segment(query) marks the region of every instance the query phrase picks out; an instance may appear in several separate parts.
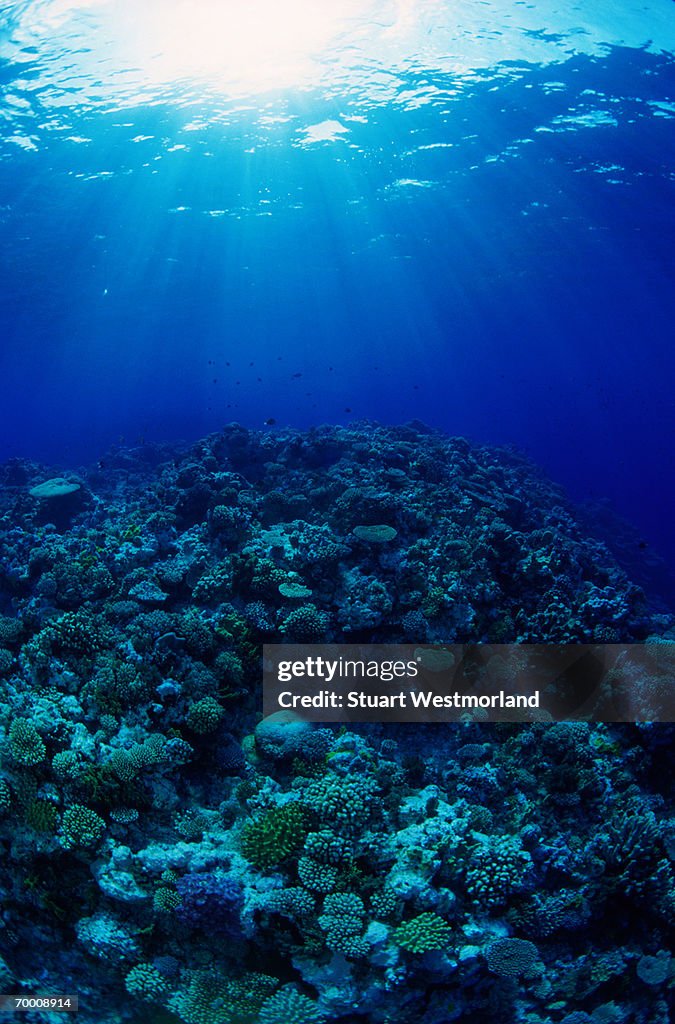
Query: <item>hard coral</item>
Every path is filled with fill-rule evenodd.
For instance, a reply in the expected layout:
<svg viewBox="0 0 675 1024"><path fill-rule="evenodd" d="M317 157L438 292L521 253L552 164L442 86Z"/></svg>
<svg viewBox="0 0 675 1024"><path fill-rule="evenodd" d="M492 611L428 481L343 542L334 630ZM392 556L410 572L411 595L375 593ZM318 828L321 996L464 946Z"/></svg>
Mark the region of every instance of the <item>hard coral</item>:
<svg viewBox="0 0 675 1024"><path fill-rule="evenodd" d="M40 764L46 758L46 747L33 722L27 719L15 719L12 723L9 733L11 751L16 762L23 765L32 766Z"/></svg>
<svg viewBox="0 0 675 1024"><path fill-rule="evenodd" d="M328 619L325 613L319 611L314 604L307 604L289 613L281 624L281 630L287 639L301 643L315 643L324 638L328 623Z"/></svg>
<svg viewBox="0 0 675 1024"><path fill-rule="evenodd" d="M130 995L137 997L146 1002L154 1003L159 1001L168 993L168 986L164 976L150 963L141 963L134 967L127 975L125 979L125 986Z"/></svg>
<svg viewBox="0 0 675 1024"><path fill-rule="evenodd" d="M179 918L192 928L224 938L232 939L240 934L239 914L242 904L242 889L240 881L234 876L221 873L202 872L187 874L177 880L176 887L180 900L180 904L176 911Z"/></svg>
<svg viewBox="0 0 675 1024"><path fill-rule="evenodd" d="M242 850L245 857L258 868L268 869L279 864L302 845L307 829L305 813L301 805L295 801L271 809L245 825L241 836Z"/></svg>
<svg viewBox="0 0 675 1024"><path fill-rule="evenodd" d="M486 951L487 963L490 971L503 977L517 977L529 971L538 959L539 955L537 947L530 941L517 938L503 938L497 940L489 945Z"/></svg>
<svg viewBox="0 0 675 1024"><path fill-rule="evenodd" d="M65 849L94 847L100 842L105 831L105 822L98 814L88 807L76 804L66 810L63 815L61 822L61 844Z"/></svg>
<svg viewBox="0 0 675 1024"><path fill-rule="evenodd" d="M258 1020L258 1024L323 1024L326 1018L315 1002L291 988L281 990L268 998L262 1006Z"/></svg>
<svg viewBox="0 0 675 1024"><path fill-rule="evenodd" d="M447 922L438 915L431 912L426 912L414 918L404 922L395 930L394 937L396 942L407 951L417 954L445 948L449 943L451 936L451 930Z"/></svg>

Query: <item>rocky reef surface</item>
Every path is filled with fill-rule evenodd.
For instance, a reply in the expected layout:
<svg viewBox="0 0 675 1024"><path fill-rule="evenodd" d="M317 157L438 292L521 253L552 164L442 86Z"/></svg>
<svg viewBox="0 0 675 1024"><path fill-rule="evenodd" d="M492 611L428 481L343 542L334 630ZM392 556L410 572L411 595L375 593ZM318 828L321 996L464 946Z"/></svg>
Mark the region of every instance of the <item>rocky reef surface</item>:
<svg viewBox="0 0 675 1024"><path fill-rule="evenodd" d="M207 1024L383 1024L526 1021L530 1024L665 1024L675 975L669 945L675 901L670 725L614 726L588 724L328 727L260 721L261 642L673 642L675 621L628 578L606 546L588 535L564 494L517 452L477 446L412 424L392 429L365 422L348 427L251 431L234 424L196 444L119 448L78 474L14 459L0 468L0 992L78 993L81 1021ZM36 1011L27 1020L63 1019Z"/></svg>

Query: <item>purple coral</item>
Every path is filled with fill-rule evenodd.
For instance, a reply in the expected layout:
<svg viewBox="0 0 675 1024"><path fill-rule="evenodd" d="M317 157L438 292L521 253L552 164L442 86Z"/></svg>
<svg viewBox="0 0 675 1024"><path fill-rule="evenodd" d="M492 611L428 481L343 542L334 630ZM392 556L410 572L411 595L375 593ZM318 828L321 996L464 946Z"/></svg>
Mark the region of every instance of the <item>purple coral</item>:
<svg viewBox="0 0 675 1024"><path fill-rule="evenodd" d="M191 927L219 937L232 939L240 936L239 915L243 900L241 884L234 877L221 873L204 872L188 874L178 879L176 884L181 903L176 912L179 918Z"/></svg>

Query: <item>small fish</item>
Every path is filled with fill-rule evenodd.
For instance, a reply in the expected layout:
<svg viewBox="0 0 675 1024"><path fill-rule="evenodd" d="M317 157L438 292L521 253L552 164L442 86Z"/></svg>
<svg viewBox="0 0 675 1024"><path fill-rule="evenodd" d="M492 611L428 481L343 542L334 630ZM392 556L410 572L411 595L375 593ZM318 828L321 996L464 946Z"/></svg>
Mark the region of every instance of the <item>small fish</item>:
<svg viewBox="0 0 675 1024"><path fill-rule="evenodd" d="M275 425L277 421L274 417L270 417L264 420L264 425L266 425L270 426Z"/></svg>
<svg viewBox="0 0 675 1024"><path fill-rule="evenodd" d="M303 373L299 372L295 372L297 373L292 374L292 379L296 379L301 377Z"/></svg>

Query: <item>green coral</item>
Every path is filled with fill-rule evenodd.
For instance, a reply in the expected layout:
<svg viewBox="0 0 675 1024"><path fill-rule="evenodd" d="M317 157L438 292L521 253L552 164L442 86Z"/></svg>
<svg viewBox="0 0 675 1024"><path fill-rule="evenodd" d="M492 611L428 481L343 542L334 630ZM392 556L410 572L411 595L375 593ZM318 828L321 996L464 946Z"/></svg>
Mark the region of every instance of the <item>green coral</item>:
<svg viewBox="0 0 675 1024"><path fill-rule="evenodd" d="M201 735L213 732L218 726L224 714L224 709L215 698L207 696L194 703L188 711L187 721L190 729Z"/></svg>
<svg viewBox="0 0 675 1024"><path fill-rule="evenodd" d="M96 812L85 806L76 804L65 811L61 824L62 835L60 844L66 849L77 847L88 847L95 846L101 839L105 830L105 822Z"/></svg>
<svg viewBox="0 0 675 1024"><path fill-rule="evenodd" d="M258 1020L258 1024L322 1024L327 1019L316 1003L292 988L285 988L270 996L263 1005Z"/></svg>
<svg viewBox="0 0 675 1024"><path fill-rule="evenodd" d="M196 610L189 610L181 615L176 617L175 626L176 633L185 640L188 652L194 657L201 659L213 653L216 643L211 626L204 621Z"/></svg>
<svg viewBox="0 0 675 1024"><path fill-rule="evenodd" d="M161 886L155 891L153 899L153 905L156 912L163 913L171 913L177 909L181 904L181 900L180 896L176 890L165 886Z"/></svg>
<svg viewBox="0 0 675 1024"><path fill-rule="evenodd" d="M192 591L194 600L201 603L222 600L230 594L232 589L232 570L229 562L224 562L209 570L197 581Z"/></svg>
<svg viewBox="0 0 675 1024"><path fill-rule="evenodd" d="M319 611L315 605L310 603L294 610L284 619L281 625L281 632L288 638L300 643L309 643L316 642L325 638L325 633L328 623L328 618L324 613Z"/></svg>
<svg viewBox="0 0 675 1024"><path fill-rule="evenodd" d="M18 718L14 720L10 728L9 736L12 753L16 761L22 765L33 766L41 763L46 758L46 747L40 735L32 721Z"/></svg>
<svg viewBox="0 0 675 1024"><path fill-rule="evenodd" d="M241 839L243 855L256 867L263 870L276 866L301 846L305 838L307 830L304 810L298 802L292 802L273 808L245 825Z"/></svg>
<svg viewBox="0 0 675 1024"><path fill-rule="evenodd" d="M329 948L351 958L364 958L371 948L362 935L364 928L364 905L362 899L355 893L331 893L325 897L323 912L319 919L319 925L326 933L326 943Z"/></svg>
<svg viewBox="0 0 675 1024"><path fill-rule="evenodd" d="M394 931L394 937L399 946L408 951L417 954L445 948L450 941L451 933L449 925L438 915L432 912L426 912L413 919L404 922Z"/></svg>
<svg viewBox="0 0 675 1024"><path fill-rule="evenodd" d="M374 780L368 776L357 779L351 779L329 774L319 780L309 783L302 798L319 817L321 821L334 828L350 833L357 832L368 822L377 793L377 786Z"/></svg>
<svg viewBox="0 0 675 1024"><path fill-rule="evenodd" d="M101 712L100 725L106 732L115 730L115 716L119 716L124 708L136 705L150 696L152 683L152 673L145 667L108 655L103 662L99 664L91 681L86 688L92 695Z"/></svg>
<svg viewBox="0 0 675 1024"><path fill-rule="evenodd" d="M519 838L508 836L483 836L471 854L471 860L466 870L466 889L475 903L483 907L492 908L505 904L512 893L522 890L533 865L529 853L523 849Z"/></svg>
<svg viewBox="0 0 675 1024"><path fill-rule="evenodd" d="M78 655L91 657L104 647L110 639L106 628L102 620L96 618L90 613L85 610L75 612L67 612L54 622L50 623L48 630L49 638L55 649L64 652L69 652Z"/></svg>
<svg viewBox="0 0 675 1024"><path fill-rule="evenodd" d="M252 1024L257 1023L261 1007L277 985L277 980L267 975L253 972L245 975L240 979L226 979L219 972L194 971L187 988L177 993L170 1001L171 1009L187 1024Z"/></svg>
<svg viewBox="0 0 675 1024"><path fill-rule="evenodd" d="M214 662L214 668L216 675L220 682L235 688L242 685L244 678L244 672L241 660L232 652L228 651L224 651L219 653Z"/></svg>
<svg viewBox="0 0 675 1024"><path fill-rule="evenodd" d="M139 819L139 812L136 808L130 807L117 807L111 809L110 814L111 820L120 825L128 825L133 823Z"/></svg>
<svg viewBox="0 0 675 1024"><path fill-rule="evenodd" d="M125 986L130 995L135 996L147 1002L157 1002L167 993L168 989L166 981L160 972L150 963L141 963L136 966L126 975Z"/></svg>
<svg viewBox="0 0 675 1024"><path fill-rule="evenodd" d="M54 832L57 824L57 811L55 806L47 800L35 799L28 804L25 816L26 824L32 829L37 832Z"/></svg>
<svg viewBox="0 0 675 1024"><path fill-rule="evenodd" d="M271 596L279 585L285 581L286 577L285 571L276 567L273 561L267 559L263 559L256 562L252 573L251 588L255 593L268 594Z"/></svg>
<svg viewBox="0 0 675 1024"><path fill-rule="evenodd" d="M11 809L11 791L5 780L0 779L0 814L5 814Z"/></svg>
<svg viewBox="0 0 675 1024"><path fill-rule="evenodd" d="M135 743L129 748L117 748L112 751L107 766L121 782L130 782L147 768L164 760L166 740L162 734L151 734L141 743Z"/></svg>
<svg viewBox="0 0 675 1024"><path fill-rule="evenodd" d="M202 839L206 822L203 816L197 811L193 809L189 809L184 812L177 815L175 820L176 830L183 838L187 842L197 842Z"/></svg>
<svg viewBox="0 0 675 1024"><path fill-rule="evenodd" d="M320 862L339 865L345 859L348 845L344 838L336 835L329 829L322 829L321 831L309 833L305 842L305 853Z"/></svg>
<svg viewBox="0 0 675 1024"><path fill-rule="evenodd" d="M269 892L265 899L265 908L268 912L276 913L294 920L302 920L315 912L315 899L308 891L300 887L288 887Z"/></svg>
<svg viewBox="0 0 675 1024"><path fill-rule="evenodd" d="M57 779L62 782L76 781L83 776L85 770L75 751L69 749L56 753L52 759L52 768Z"/></svg>
<svg viewBox="0 0 675 1024"><path fill-rule="evenodd" d="M372 913L376 919L387 919L394 915L398 906L398 897L395 891L389 887L384 887L383 889L375 892L370 899L370 905Z"/></svg>
<svg viewBox="0 0 675 1024"><path fill-rule="evenodd" d="M317 893L328 893L332 891L336 884L338 872L337 868L329 864L321 863L310 857L304 856L298 862L298 873L300 880L305 887Z"/></svg>

